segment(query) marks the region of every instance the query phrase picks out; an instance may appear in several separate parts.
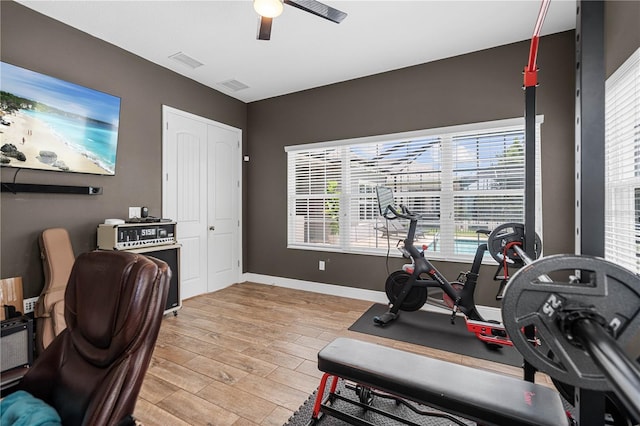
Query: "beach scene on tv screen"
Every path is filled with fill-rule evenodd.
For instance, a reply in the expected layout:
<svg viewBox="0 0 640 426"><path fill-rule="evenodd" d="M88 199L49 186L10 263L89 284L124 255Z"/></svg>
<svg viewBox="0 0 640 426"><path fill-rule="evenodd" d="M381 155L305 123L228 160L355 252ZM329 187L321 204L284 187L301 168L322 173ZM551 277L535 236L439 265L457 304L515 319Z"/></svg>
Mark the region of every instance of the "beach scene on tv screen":
<svg viewBox="0 0 640 426"><path fill-rule="evenodd" d="M0 162L1 166L109 175L115 174L120 104L120 98L98 91L9 64L0 61Z"/></svg>

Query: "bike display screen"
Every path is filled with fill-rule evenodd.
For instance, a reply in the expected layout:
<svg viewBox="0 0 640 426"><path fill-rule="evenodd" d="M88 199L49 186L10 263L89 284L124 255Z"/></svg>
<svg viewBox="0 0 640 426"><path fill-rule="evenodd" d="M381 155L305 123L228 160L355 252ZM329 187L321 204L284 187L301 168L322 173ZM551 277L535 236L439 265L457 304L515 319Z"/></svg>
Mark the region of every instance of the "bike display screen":
<svg viewBox="0 0 640 426"><path fill-rule="evenodd" d="M392 189L387 187L381 186L377 186L376 189L377 196L379 209L380 213L385 218L391 211L390 207L394 207L394 200L393 193Z"/></svg>

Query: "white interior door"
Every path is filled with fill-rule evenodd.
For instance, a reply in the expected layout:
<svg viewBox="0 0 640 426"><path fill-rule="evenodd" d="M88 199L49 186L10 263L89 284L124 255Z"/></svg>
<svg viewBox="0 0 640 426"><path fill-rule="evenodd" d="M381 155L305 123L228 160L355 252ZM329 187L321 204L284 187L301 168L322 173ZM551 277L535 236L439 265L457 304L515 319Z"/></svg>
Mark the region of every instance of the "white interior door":
<svg viewBox="0 0 640 426"><path fill-rule="evenodd" d="M236 131L209 124L208 129L208 178L209 196L208 200L209 240L208 260L209 270L208 291L213 291L237 282L239 274L239 242L238 238L240 225L238 211L238 195L240 191L237 169L239 154L239 139Z"/></svg>
<svg viewBox="0 0 640 426"><path fill-rule="evenodd" d="M177 221L177 241L181 244L180 281L182 298L187 298L225 287L236 282L240 276L239 213L240 188L238 172L240 159L239 152L240 131L200 117L165 106L163 110L163 217ZM232 221L237 224L233 230L228 226Z"/></svg>

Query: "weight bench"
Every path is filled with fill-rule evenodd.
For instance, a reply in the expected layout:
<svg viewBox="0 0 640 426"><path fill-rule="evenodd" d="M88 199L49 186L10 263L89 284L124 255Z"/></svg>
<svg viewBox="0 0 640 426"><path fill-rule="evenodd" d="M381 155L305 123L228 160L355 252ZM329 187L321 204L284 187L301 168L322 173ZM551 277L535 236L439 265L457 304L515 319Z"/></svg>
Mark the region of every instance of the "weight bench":
<svg viewBox="0 0 640 426"><path fill-rule="evenodd" d="M337 338L318 353L318 369L324 372L318 391L310 424L320 419L323 413L359 424L369 424L365 421L353 420L348 413L343 417L331 406L339 378L343 379L452 414L487 425L502 425L561 426L569 424L559 393L544 386L505 376L362 341L346 338ZM323 397L329 377L334 379L327 397Z"/></svg>

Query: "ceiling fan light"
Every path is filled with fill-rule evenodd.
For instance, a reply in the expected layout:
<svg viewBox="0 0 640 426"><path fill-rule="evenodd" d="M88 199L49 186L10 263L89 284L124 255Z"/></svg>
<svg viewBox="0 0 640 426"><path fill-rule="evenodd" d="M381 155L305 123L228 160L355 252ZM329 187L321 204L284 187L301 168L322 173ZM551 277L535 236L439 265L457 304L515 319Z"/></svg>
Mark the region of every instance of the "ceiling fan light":
<svg viewBox="0 0 640 426"><path fill-rule="evenodd" d="M256 12L260 15L264 17L270 18L274 18L278 16L283 12L284 6L282 0L254 0L254 8Z"/></svg>

